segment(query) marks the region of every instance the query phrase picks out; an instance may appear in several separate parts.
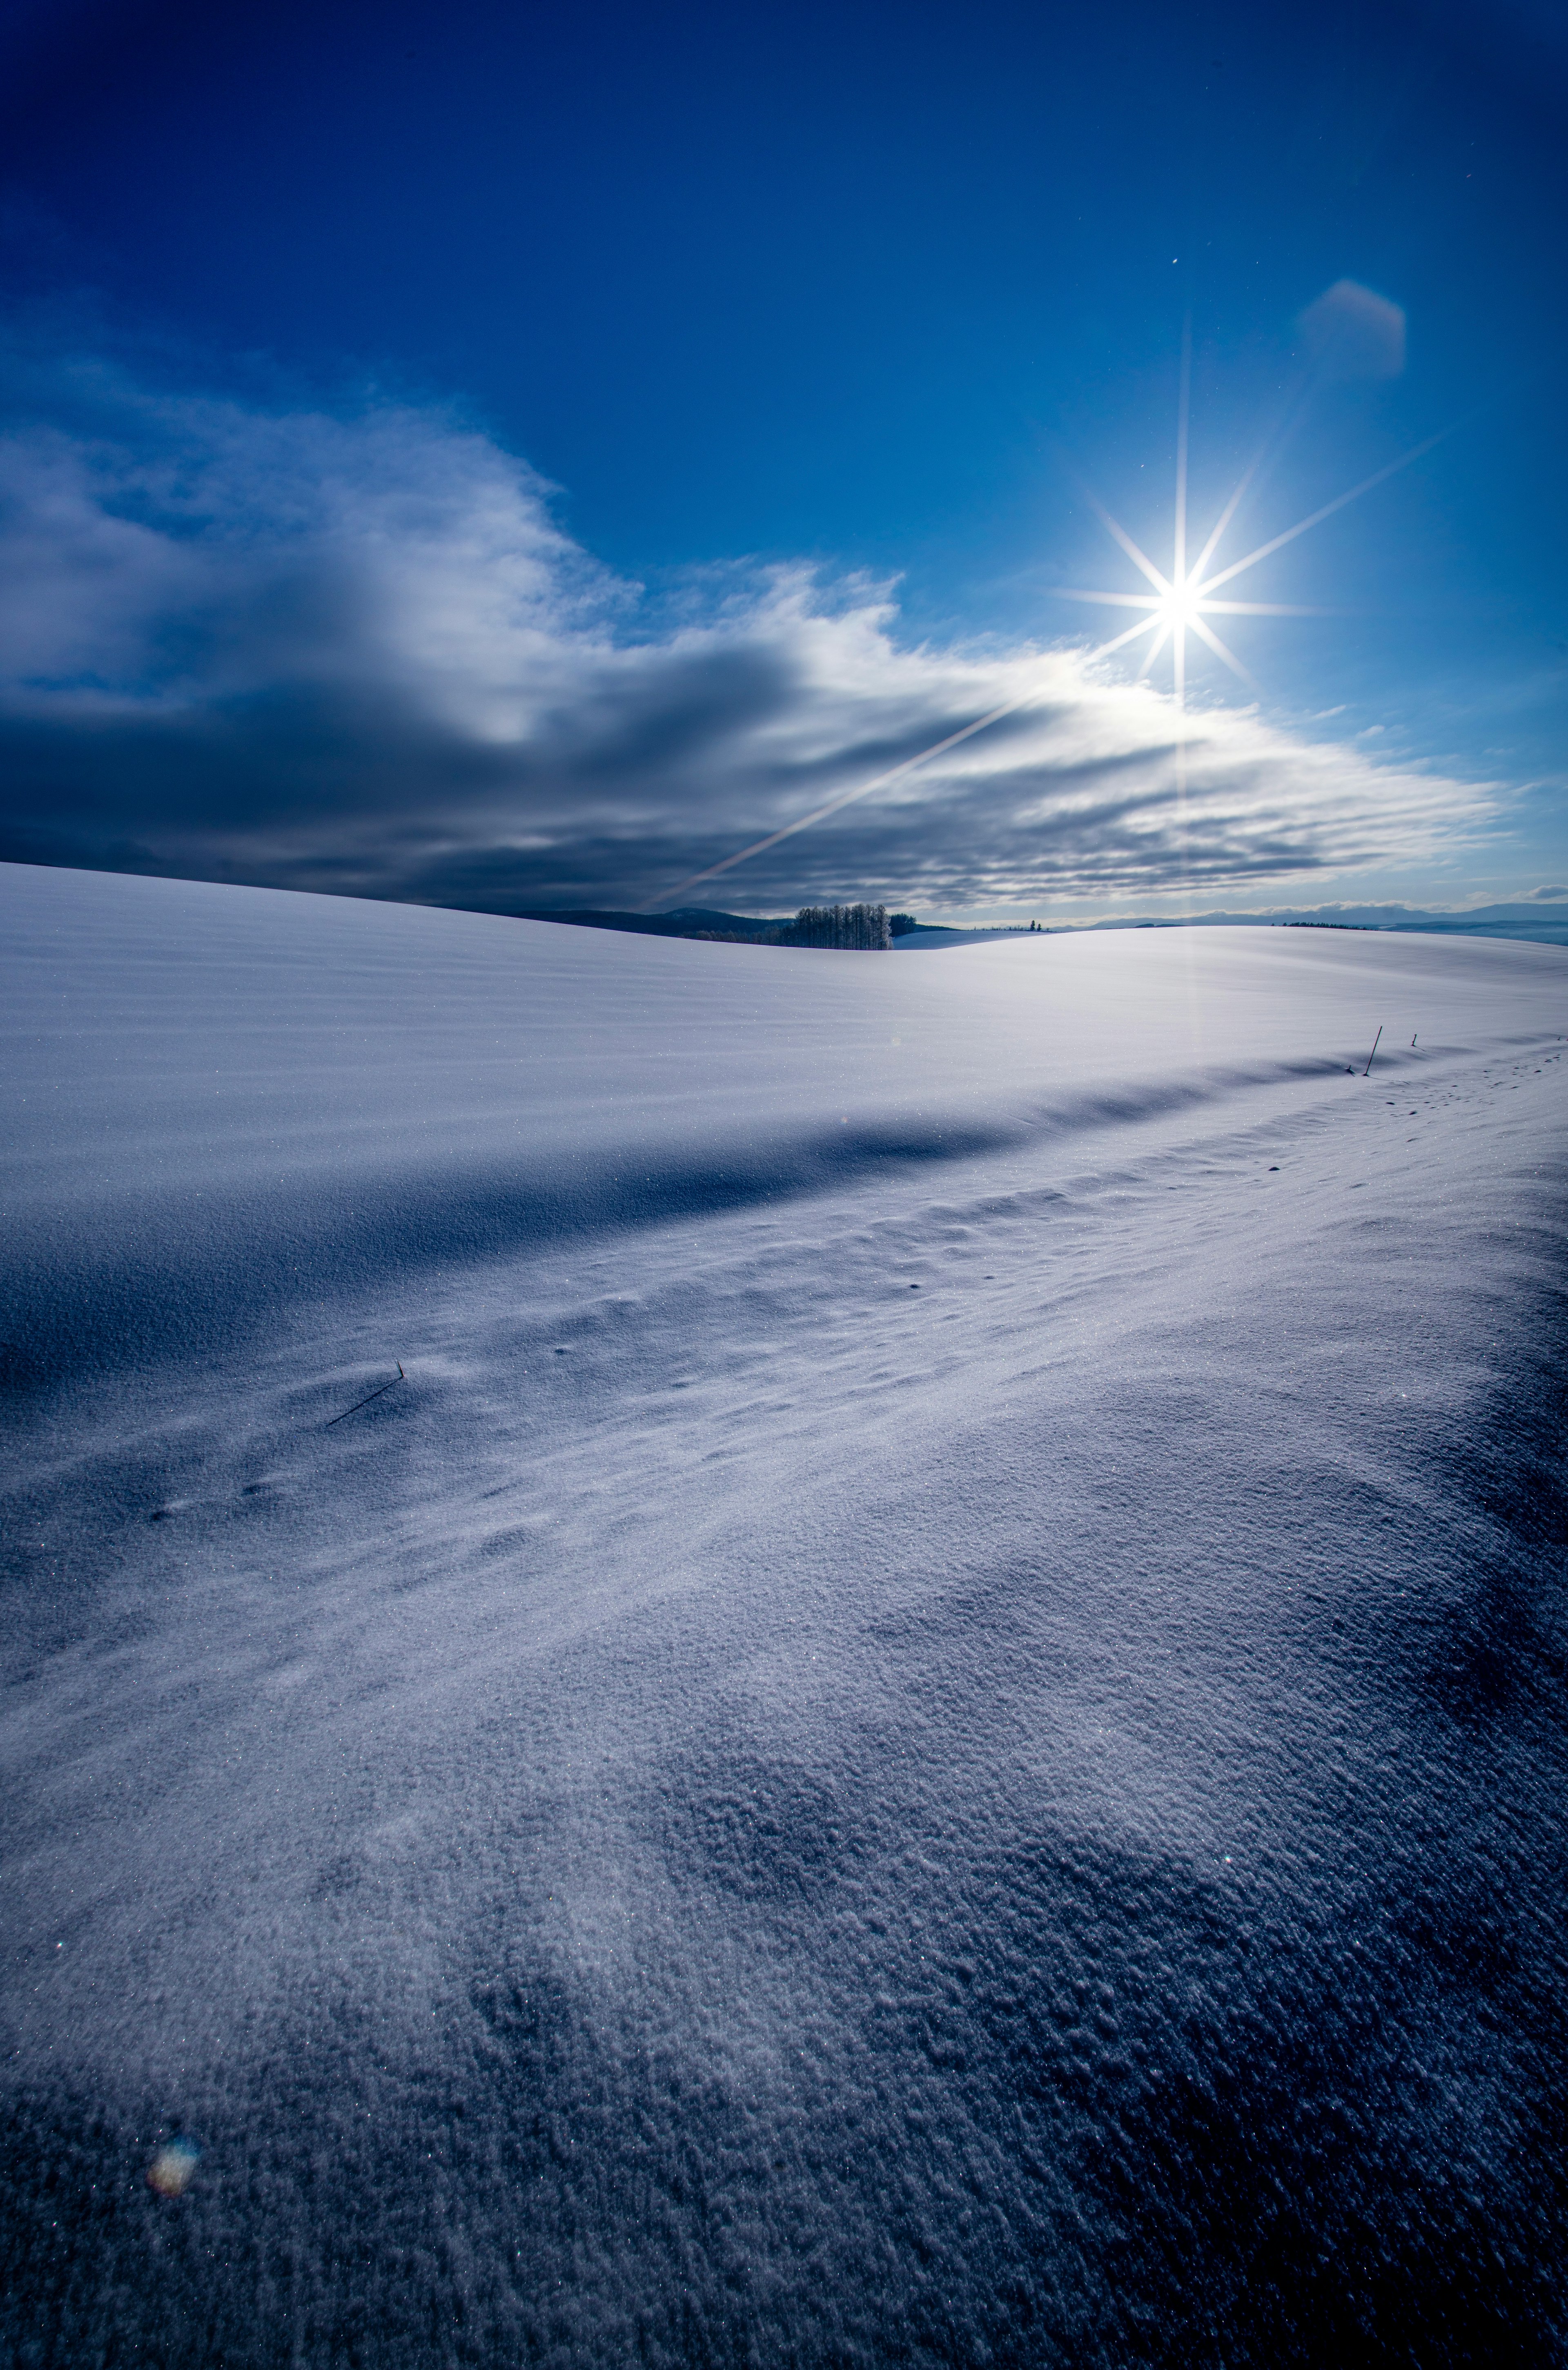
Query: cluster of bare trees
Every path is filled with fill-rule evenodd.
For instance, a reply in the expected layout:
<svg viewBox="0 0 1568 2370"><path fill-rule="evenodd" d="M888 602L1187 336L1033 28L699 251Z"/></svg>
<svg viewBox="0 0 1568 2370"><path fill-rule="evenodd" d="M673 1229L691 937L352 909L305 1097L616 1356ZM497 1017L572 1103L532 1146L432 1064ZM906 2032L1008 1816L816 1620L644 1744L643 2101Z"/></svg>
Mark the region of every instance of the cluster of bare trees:
<svg viewBox="0 0 1568 2370"><path fill-rule="evenodd" d="M859 904L801 908L794 922L768 935L777 944L860 949L887 949L893 941L886 905Z"/></svg>

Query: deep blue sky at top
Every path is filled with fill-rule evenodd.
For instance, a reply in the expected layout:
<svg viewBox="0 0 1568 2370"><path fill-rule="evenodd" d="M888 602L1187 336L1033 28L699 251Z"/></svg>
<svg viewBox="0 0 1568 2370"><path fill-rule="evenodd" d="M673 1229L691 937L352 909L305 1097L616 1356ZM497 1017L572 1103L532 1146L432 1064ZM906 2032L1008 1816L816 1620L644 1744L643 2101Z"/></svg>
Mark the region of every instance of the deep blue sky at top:
<svg viewBox="0 0 1568 2370"><path fill-rule="evenodd" d="M1563 265L1568 218L1568 50L1545 8L1211 7L818 5L547 9L482 5L184 6L75 3L11 12L0 136L11 297L90 294L106 335L163 343L165 369L326 396L366 378L418 399L453 399L563 489L562 521L601 560L640 579L748 554L898 572L910 633L1112 631L1116 619L1052 603L1052 583L1133 583L1059 462L1064 447L1136 535L1167 549L1179 332L1193 320L1195 512L1213 508L1289 390L1299 311L1342 276L1368 283L1406 309L1410 362L1399 379L1326 390L1262 489L1237 552L1436 430L1460 423L1442 448L1235 588L1259 597L1343 604L1355 617L1235 628L1273 703L1297 719L1333 706L1445 765L1555 784L1568 658ZM1532 810L1542 863L1562 860L1555 787Z"/></svg>

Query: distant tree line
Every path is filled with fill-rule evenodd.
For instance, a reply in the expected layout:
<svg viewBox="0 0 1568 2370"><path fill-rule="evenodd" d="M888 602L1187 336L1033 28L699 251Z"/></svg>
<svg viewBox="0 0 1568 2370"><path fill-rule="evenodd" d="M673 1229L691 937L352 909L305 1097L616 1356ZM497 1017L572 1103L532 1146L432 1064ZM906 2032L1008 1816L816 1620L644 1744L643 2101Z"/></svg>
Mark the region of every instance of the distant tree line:
<svg viewBox="0 0 1568 2370"><path fill-rule="evenodd" d="M677 908L658 915L591 908L521 909L517 918L731 944L800 946L886 951L897 939L913 933L955 936L947 925L921 923L915 915L888 911L884 904L861 903L801 908L793 920L738 915L706 908ZM1047 926L1035 921L1011 927L1039 933ZM1126 926L1140 927L1177 926L1150 922ZM1340 925L1287 925L1290 926L1363 926Z"/></svg>
<svg viewBox="0 0 1568 2370"><path fill-rule="evenodd" d="M859 903L801 908L793 921L744 933L743 943L883 951L890 948L894 938L918 926L911 917L900 915L889 916L886 905ZM691 932L693 937L725 942L742 942L742 933L704 929Z"/></svg>
<svg viewBox="0 0 1568 2370"><path fill-rule="evenodd" d="M892 942L887 909L882 904L859 903L800 908L794 922L769 935L775 944L852 949L887 949Z"/></svg>

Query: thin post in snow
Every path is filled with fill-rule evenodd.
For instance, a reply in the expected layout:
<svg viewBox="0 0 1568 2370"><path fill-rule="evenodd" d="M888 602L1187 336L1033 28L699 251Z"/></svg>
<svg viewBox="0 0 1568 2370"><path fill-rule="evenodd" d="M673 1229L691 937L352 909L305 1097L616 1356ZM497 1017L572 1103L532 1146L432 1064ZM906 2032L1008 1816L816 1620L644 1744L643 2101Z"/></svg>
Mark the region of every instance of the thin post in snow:
<svg viewBox="0 0 1568 2370"><path fill-rule="evenodd" d="M1364 1077L1368 1076L1372 1062L1380 1041L1381 1028L1379 1024L1368 1061L1363 1074Z"/></svg>
<svg viewBox="0 0 1568 2370"><path fill-rule="evenodd" d="M406 1379L400 1362L396 1362L398 1368L396 1376L352 1406L328 1421L322 1428L330 1428L338 1421L342 1421L393 1387L396 1382Z"/></svg>

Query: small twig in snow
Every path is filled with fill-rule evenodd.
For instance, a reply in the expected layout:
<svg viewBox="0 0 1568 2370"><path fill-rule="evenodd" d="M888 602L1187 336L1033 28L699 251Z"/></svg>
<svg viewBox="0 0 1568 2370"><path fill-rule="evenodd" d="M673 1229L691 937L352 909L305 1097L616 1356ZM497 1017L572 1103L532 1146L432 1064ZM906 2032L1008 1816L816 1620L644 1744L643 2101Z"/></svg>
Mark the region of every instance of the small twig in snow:
<svg viewBox="0 0 1568 2370"><path fill-rule="evenodd" d="M400 1362L397 1362L398 1369L396 1376L352 1406L328 1421L322 1428L328 1428L355 1412L394 1386L395 1383L406 1379Z"/></svg>
<svg viewBox="0 0 1568 2370"><path fill-rule="evenodd" d="M1381 1025L1379 1025L1371 1053L1363 1074L1364 1077L1369 1075L1370 1067L1378 1047L1381 1033Z"/></svg>

